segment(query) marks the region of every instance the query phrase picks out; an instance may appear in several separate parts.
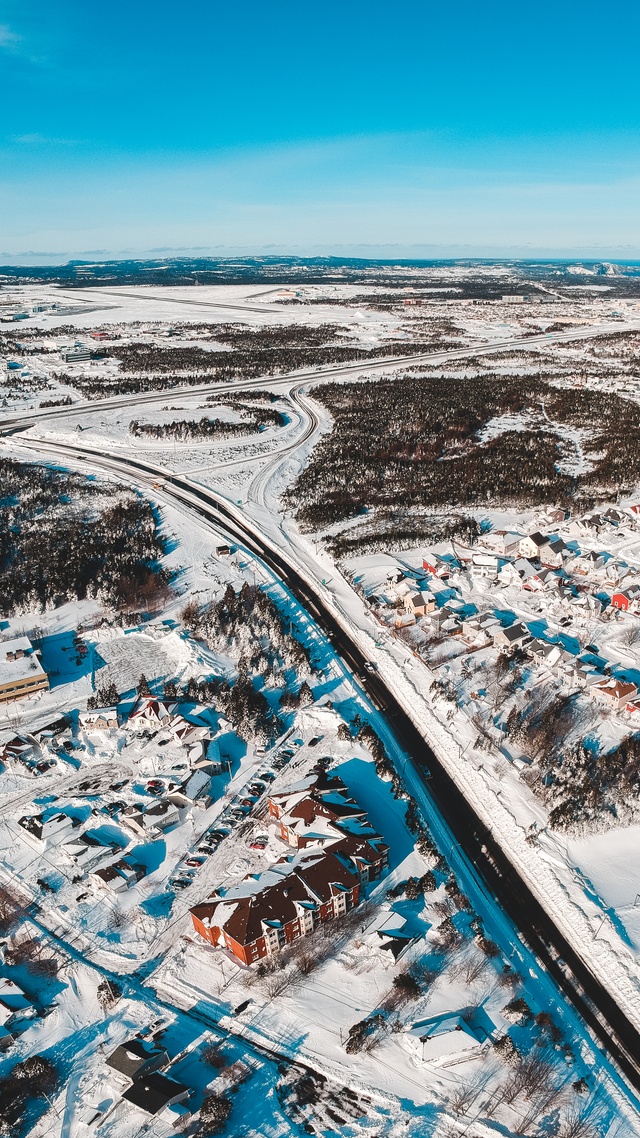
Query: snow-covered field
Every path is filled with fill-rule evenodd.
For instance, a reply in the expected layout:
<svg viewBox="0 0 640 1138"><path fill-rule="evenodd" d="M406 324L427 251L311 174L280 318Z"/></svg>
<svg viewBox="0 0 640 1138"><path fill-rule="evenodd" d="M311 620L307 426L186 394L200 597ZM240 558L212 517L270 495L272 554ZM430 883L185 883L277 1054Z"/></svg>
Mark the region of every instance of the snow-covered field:
<svg viewBox="0 0 640 1138"><path fill-rule="evenodd" d="M230 1133L269 1138L307 1133L398 1138L402 1135L553 1133L579 1110L591 1111L595 1134L632 1135L640 1128L621 1079L487 896L358 684L287 592L273 584L263 566L241 550L219 556L224 535L178 506L159 485L153 492L168 550L163 562L177 583L177 595L151 627L101 627L99 607L92 601L13 619L2 626L4 638L36 630L52 682L50 692L0 708L0 740L36 731L62 712L71 713L73 746L35 779L14 764L0 775L0 885L17 880L32 908L22 928L47 943L59 960L58 979L47 989L25 965L12 974L40 1011L0 1061L0 1076L28 1054L56 1056L64 1084L30 1129L37 1138L122 1138L171 1132L178 1115L170 1109L155 1119L126 1103L106 1059L116 1045L159 1020L170 1061L165 1073L188 1084L195 1113L218 1071L203 1056L208 1043L222 1044L228 1067L241 1058L251 1070L236 1092ZM455 321L457 342L506 341L564 318L597 327L612 314L605 294L540 310L505 304L481 308L455 299L453 278L444 275L441 293L431 290L429 306L393 313L335 303L366 291L351 285L322 286L323 304L282 304L320 295L320 285L272 291L232 286L63 290L16 285L16 305L59 304L77 311L37 313L27 321L55 351L28 357L28 367L48 387L6 391L4 414L69 394L79 413L49 415L28 432L34 451L13 437L3 453L35 458L56 441L134 456L143 448L157 466L185 472L237 503L318 582L495 830L601 975L623 997L628 1015L640 1017L640 829L635 818L604 833L564 834L547 828L546 810L522 777L522 748L511 748L492 723L491 701L479 696L480 671L496 661L493 646L461 652L459 639L442 640L427 660L419 654L430 633L427 620L417 623L408 644L351 589L352 580L368 594L384 592L392 571L423 582L422 557L452 554L450 547L357 558L348 567L350 580L283 514L280 496L331 419L291 381L264 381L279 393L290 422L244 440L163 446L159 440L131 440L131 418L157 424L206 414L237 422L237 411L193 393L163 393L145 405L95 410L52 376L63 368L61 352L75 337L54 332L61 322L83 335L98 326L166 347L163 331L173 321L183 329L170 343L213 348L188 336L188 323L340 324L366 348L394 338L420 338L424 317ZM76 716L96 689L114 683L130 709L142 672L157 693L165 680L234 679L239 645L213 651L189 635L180 621L186 600L208 603L244 581L267 586L319 654L321 672L312 679L314 704L287 718L287 741L295 756L274 773L273 789L284 788L325 754L390 847L390 871L372 890L360 923L337 933L330 952L307 974L257 976L195 935L187 910L214 890L259 872L288 852L266 815L264 798L191 873L186 887L172 885L205 834L273 758L237 733L215 708L181 700L179 711L211 734L208 754L223 771L213 776L211 801L179 805L177 820L161 833L135 833L117 802L137 809L153 803L150 779L174 791L202 756L202 746L184 746L166 731L136 738L124 727L105 733L80 729ZM439 609L457 599L469 611L505 611L551 633L592 643L618 668L640 672L638 649L620 637L631 616L604 623L576 608L567 626L565 610L519 588L464 573L449 583L428 577ZM451 907L445 887L449 868L437 870L436 889L414 900L388 890L430 869L406 824L406 804L377 773L366 747L337 733L357 715L375 724L438 846L496 948L495 956L482 952L467 912ZM146 872L125 891L112 894L58 844L33 843L18 819L63 811L112 851L101 865L128 857ZM419 1058L420 1022L460 1014L477 1029L477 1050L444 1068ZM523 1056L545 1054L549 1098L513 1088L509 1056L493 1044L510 1038ZM585 552L603 549L640 574L640 536L633 529L597 536L564 534ZM380 920L403 919L416 935L398 962L379 946ZM526 535L545 523L536 513L494 512L477 518ZM385 1022L357 1054L344 1048L354 1024L379 1012ZM566 470L585 470L589 440L579 431L566 431ZM618 743L634 724L622 715L608 714L596 724L603 746ZM539 357L579 366L589 343L538 348ZM122 997L106 1013L96 995L103 979L122 986ZM438 927L452 918L461 942L442 953ZM321 1080L309 1098L294 1090L306 1064ZM458 704L433 699L434 678L456 686ZM410 972L417 985L410 998L400 998L393 979ZM78 658L72 637L81 624L88 653ZM91 363L92 375L117 373L112 360ZM527 685L556 682L532 665ZM526 1002L520 1023L505 1007L518 998ZM494 434L514 426L504 418L486 428ZM634 306L620 301L615 308L635 318ZM265 835L264 850L250 848L255 835ZM488 741L478 749L480 721ZM19 324L2 327L18 339Z"/></svg>

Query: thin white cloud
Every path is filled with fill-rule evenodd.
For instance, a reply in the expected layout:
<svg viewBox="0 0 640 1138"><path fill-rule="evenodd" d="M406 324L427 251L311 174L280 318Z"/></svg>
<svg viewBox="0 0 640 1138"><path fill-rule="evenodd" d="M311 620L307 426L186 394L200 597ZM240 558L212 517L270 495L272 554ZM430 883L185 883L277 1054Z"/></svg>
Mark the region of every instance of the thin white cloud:
<svg viewBox="0 0 640 1138"><path fill-rule="evenodd" d="M13 136L13 141L18 144L31 145L51 144L62 145L76 145L80 140L59 137L45 136L36 132L17 136Z"/></svg>
<svg viewBox="0 0 640 1138"><path fill-rule="evenodd" d="M15 50L18 44L21 40L21 36L11 30L8 25L0 24L0 48L3 48L7 50Z"/></svg>

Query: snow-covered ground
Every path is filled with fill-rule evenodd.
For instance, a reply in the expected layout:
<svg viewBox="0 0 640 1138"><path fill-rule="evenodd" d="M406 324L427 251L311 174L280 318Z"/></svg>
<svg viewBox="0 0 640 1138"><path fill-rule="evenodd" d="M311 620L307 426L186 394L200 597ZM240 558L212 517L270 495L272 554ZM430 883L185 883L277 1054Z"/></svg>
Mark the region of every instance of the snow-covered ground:
<svg viewBox="0 0 640 1138"><path fill-rule="evenodd" d="M400 1134L512 1133L529 1108L523 1098L498 1102L510 1070L492 1046L456 1067L432 1068L416 1060L406 1030L421 1019L481 1008L489 1037L508 1034L528 1053L537 1031L530 1023L516 1027L501 1013L516 992L536 1014L551 1012L573 1054L551 1048L550 1061L562 1088L552 1108L563 1116L584 1099L571 1085L582 1079L598 1099L600 1133L635 1134L639 1128L615 1071L600 1056L582 1025L482 891L426 795L392 752L440 848L500 952L485 960L466 926L461 948L434 966L435 933L446 903L442 874L435 892L417 903L387 896L389 887L428 869L404 823L405 805L376 774L366 749L338 738L337 727L357 714L373 721L391 752L394 741L345 668L285 590L272 585L263 567L241 551L219 558L217 549L224 536L171 500L161 487L153 491L170 547L164 562L181 583L163 629L100 629L94 602L21 617L6 625L5 636L42 626L44 656L56 677L49 694L2 708L4 736L37 729L59 712L81 709L96 686L112 682L131 698L142 671L150 682L233 675L236 660L195 643L180 627L180 610L188 598L206 603L243 580L267 583L320 650L323 672L313 682L317 702L292 722L295 758L276 775L276 789L306 770L317 754L307 742L321 734L322 748L391 848L391 873L373 890L373 907L309 976L297 977L277 992L195 937L187 910L215 887L257 872L286 851L259 807L223 841L180 893L169 882L206 831L269 759L237 736L210 707L203 715L228 772L216 778L212 805L180 808L177 824L147 841L101 810L119 797L130 805L150 803L148 779L179 780L195 757L170 739L134 740L123 732L77 735L83 745L35 780L12 769L0 776L0 869L16 876L40 906L36 924L65 964L50 1016L35 1021L0 1064L0 1076L18 1057L44 1052L62 1056L66 1086L34 1128L35 1138L127 1138L141 1131L148 1117L121 1106L105 1058L112 1046L161 1016L168 1022L172 1058L203 1032L222 1037L230 1058L250 1058L253 1074L234 1097L234 1127L247 1136L295 1135L302 1120L317 1131L399 1138ZM458 678L463 656L428 666L369 611L329 558L282 513L280 496L331 419L304 391L290 381L276 385L291 422L246 441L161 447L129 438L131 417L156 423L208 413L233 420L236 413L192 395L161 393L153 404L108 412L84 406L81 414L46 418L29 432L39 450L28 452L16 438L4 452L33 458L55 440L133 455L142 444L159 466L185 472L243 507L262 531L304 567L369 653L483 816L490 821L526 875L602 977L620 996L630 1017L640 1016L640 920L637 825L571 839L545 829L544 811L509 758L496 748L478 752L468 707L435 704L428 688L436 677ZM56 301L85 310L66 314L36 314L24 325L42 328L44 340L61 320L83 332L102 325L163 345L162 324L242 321L248 325L336 323L349 329L364 347L412 335L425 309L393 314L329 303L283 305L287 294L239 287L60 291L29 286L14 290L20 304ZM20 833L20 816L65 809L112 841L146 867L146 875L126 892L110 896L101 887L81 881L59 847L36 848ZM447 293L431 294L428 315L455 320L460 341L508 339L557 320L558 309L536 312L506 304L475 308ZM410 967L427 980L417 999L394 1009L401 1028L382 1032L372 1049L349 1055L343 1046L354 1023L375 1013L392 990L394 976ZM477 607L509 609L520 619L541 619L535 600L512 587L499 593L478 580L460 596ZM367 593L378 589L392 567L411 574L427 550L361 559L349 568ZM415 923L416 941L397 966L375 945L380 914L399 913ZM284 1086L298 1060L323 1074L333 1093L295 1110ZM28 360L53 386L34 395L7 398L7 411L68 392L51 380L68 336L54 336L56 353ZM563 302L561 316L596 327L611 315L611 302L599 295L593 302ZM620 644L617 623L597 632L599 647L620 664L636 667L636 650ZM121 978L126 995L107 1018L96 1001L97 982L105 975ZM196 1047L194 1062L181 1070L199 1106L209 1072ZM610 551L640 570L640 537L629 533L610 542ZM490 516L494 528L535 529L536 515L507 512ZM567 468L584 467L586 438L579 431L567 432ZM543 355L578 365L588 348L548 344ZM72 634L83 623L88 659L76 665ZM628 726L614 717L602 725L609 740L620 738ZM508 992L501 971L506 961L523 979ZM331 285L336 301L365 290ZM57 889L43 907L38 877ZM268 834L265 851L249 848L255 833ZM172 1121L162 1117L150 1132L163 1135ZM356 1107L347 1111L345 1085L357 1096ZM300 299L317 295L317 286L304 286ZM247 311L206 306L245 303ZM526 841L535 820L538 844ZM20 324L2 326L18 338ZM603 545L585 538L585 550ZM94 366L112 372L113 361ZM245 1012L231 1014L248 998Z"/></svg>

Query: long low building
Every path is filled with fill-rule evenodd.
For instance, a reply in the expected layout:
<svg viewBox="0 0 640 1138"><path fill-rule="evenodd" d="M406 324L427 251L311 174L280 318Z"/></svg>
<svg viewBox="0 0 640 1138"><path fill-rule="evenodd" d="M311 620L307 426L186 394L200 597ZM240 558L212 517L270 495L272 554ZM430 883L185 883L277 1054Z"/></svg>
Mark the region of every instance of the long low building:
<svg viewBox="0 0 640 1138"><path fill-rule="evenodd" d="M49 680L29 639L25 636L0 643L0 702L8 702L24 698L37 692L49 689Z"/></svg>

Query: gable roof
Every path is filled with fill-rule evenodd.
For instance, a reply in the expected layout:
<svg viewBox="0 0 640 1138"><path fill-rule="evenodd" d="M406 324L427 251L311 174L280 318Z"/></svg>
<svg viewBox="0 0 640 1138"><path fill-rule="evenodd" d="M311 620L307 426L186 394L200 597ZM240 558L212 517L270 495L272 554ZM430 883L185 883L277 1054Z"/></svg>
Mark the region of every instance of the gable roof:
<svg viewBox="0 0 640 1138"><path fill-rule="evenodd" d="M178 1099L187 1097L189 1091L188 1087L158 1072L155 1072L133 1082L132 1086L123 1094L123 1098L150 1114L155 1115L168 1104Z"/></svg>

